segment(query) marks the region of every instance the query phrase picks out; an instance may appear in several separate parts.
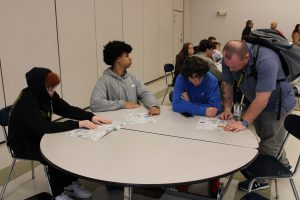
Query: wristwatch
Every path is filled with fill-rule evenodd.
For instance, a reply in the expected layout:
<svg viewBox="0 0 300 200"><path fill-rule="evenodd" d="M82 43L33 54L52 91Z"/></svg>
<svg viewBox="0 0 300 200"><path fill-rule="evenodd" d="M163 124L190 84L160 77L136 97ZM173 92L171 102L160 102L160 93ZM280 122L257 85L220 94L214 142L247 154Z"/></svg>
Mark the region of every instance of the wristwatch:
<svg viewBox="0 0 300 200"><path fill-rule="evenodd" d="M241 119L241 121L242 125L246 127L247 128L249 124L248 121L247 121L243 119Z"/></svg>

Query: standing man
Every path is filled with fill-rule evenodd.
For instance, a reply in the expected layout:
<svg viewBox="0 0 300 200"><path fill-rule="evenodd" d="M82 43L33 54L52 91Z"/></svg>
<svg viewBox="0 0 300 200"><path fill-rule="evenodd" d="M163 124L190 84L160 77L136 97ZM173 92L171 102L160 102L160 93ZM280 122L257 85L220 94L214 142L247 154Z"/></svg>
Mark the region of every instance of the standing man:
<svg viewBox="0 0 300 200"><path fill-rule="evenodd" d="M235 40L227 42L223 50L222 82L224 97L224 112L219 116L226 120L232 118L231 110L233 102L233 82L236 80L241 91L251 103L246 112L241 118L241 121L235 121L227 124L224 128L227 131L232 131L237 132L246 129L248 125L253 123L257 134L261 140L259 144L259 153L269 155L276 158L278 154L286 133L284 126L284 119L290 113L296 103L292 87L288 81L278 81L286 78L278 55L272 50L264 47L260 47L257 55L256 66L253 66L253 56L252 45ZM253 184L253 189L262 189L268 187L268 183L261 183ZM289 167L289 162L286 157L285 152L282 155L279 159L282 164ZM239 189L247 190L248 186L248 182L246 181L239 184ZM278 112L280 112L280 120L277 119ZM256 68L256 74L253 73L253 67ZM281 109L278 108L281 103Z"/></svg>
<svg viewBox="0 0 300 200"><path fill-rule="evenodd" d="M247 20L245 28L243 30L241 40L244 41L245 39L244 38L245 36L249 36L251 32L251 28L252 29L254 25L252 20Z"/></svg>
<svg viewBox="0 0 300 200"><path fill-rule="evenodd" d="M271 21L270 28L275 31L280 35L285 38L284 34L279 30L277 28L277 22L273 21L272 23Z"/></svg>

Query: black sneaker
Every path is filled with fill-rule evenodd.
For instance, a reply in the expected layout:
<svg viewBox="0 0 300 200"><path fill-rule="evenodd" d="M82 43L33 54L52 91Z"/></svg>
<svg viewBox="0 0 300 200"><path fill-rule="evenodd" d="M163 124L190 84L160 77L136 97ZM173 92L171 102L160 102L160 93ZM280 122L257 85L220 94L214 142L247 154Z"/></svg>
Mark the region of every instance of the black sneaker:
<svg viewBox="0 0 300 200"><path fill-rule="evenodd" d="M250 191L254 191L268 188L269 186L269 184L264 182L259 182L256 180L255 180L252 186L252 190ZM249 187L250 182L252 181L249 180L245 180L247 181L240 182L238 185L238 187L239 189L247 192Z"/></svg>

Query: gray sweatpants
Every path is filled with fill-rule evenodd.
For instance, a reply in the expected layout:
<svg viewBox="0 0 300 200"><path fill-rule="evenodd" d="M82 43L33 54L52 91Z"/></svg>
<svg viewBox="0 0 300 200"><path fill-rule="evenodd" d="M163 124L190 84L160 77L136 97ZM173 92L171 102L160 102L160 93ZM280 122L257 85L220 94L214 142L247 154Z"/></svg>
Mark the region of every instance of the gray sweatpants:
<svg viewBox="0 0 300 200"><path fill-rule="evenodd" d="M284 121L287 115L288 115L292 112L290 111L281 115L280 120L277 120L277 113L273 112L264 111L255 119L254 124L254 125L257 135L259 136L261 140L259 144L259 153L262 154L267 154L272 156L276 158L278 154L283 142L287 132L284 127ZM289 166L289 162L286 156L286 155L285 151L283 151L282 155L279 159L281 163L285 166Z"/></svg>

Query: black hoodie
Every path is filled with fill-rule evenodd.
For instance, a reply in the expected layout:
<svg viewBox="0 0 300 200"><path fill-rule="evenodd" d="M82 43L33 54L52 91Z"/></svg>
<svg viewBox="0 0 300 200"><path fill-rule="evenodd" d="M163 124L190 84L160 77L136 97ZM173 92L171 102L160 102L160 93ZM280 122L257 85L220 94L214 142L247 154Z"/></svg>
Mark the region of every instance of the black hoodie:
<svg viewBox="0 0 300 200"><path fill-rule="evenodd" d="M19 96L13 105L10 115L8 131L8 145L13 149L16 154L31 147L33 151L39 151L39 146L42 136L47 133L55 133L75 129L79 127L79 121L68 120L63 122L52 122L51 119L53 113L61 116L67 118L79 120L91 120L94 115L90 112L86 112L79 108L71 106L58 96L60 95L55 92L52 98L47 91L45 85L45 79L50 70L45 68L35 67L25 74L28 87L22 90Z"/></svg>

